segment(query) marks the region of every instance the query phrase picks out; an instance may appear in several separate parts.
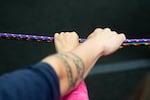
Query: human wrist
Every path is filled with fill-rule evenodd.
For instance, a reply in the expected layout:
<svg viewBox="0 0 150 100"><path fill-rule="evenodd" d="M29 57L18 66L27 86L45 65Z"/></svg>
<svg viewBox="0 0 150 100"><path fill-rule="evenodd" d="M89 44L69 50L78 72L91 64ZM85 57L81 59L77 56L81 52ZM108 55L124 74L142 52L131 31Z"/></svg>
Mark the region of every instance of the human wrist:
<svg viewBox="0 0 150 100"><path fill-rule="evenodd" d="M103 47L101 46L92 39L89 39L82 44L72 51L74 53L81 57L82 60L83 58L84 63L88 65L86 66L91 65L95 64L95 63L102 55L103 57Z"/></svg>
<svg viewBox="0 0 150 100"><path fill-rule="evenodd" d="M103 44L98 40L96 40L95 38L91 38L89 39L84 43L88 45L90 51L92 51L92 54L98 55L96 56L99 57L103 56L104 48Z"/></svg>

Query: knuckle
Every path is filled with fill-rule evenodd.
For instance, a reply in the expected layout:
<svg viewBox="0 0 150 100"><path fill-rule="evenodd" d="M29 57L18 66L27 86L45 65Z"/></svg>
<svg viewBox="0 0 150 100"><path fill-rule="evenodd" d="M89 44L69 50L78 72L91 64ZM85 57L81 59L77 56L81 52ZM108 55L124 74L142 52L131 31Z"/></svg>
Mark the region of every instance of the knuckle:
<svg viewBox="0 0 150 100"><path fill-rule="evenodd" d="M54 36L54 37L58 37L59 35L59 33L55 33Z"/></svg>
<svg viewBox="0 0 150 100"><path fill-rule="evenodd" d="M60 35L62 35L66 32L60 32Z"/></svg>
<svg viewBox="0 0 150 100"><path fill-rule="evenodd" d="M77 33L73 31L74 32L70 32L73 34L77 34Z"/></svg>
<svg viewBox="0 0 150 100"><path fill-rule="evenodd" d="M77 33L76 32L72 32L73 35L77 35Z"/></svg>
<svg viewBox="0 0 150 100"><path fill-rule="evenodd" d="M112 31L113 34L119 34L115 31Z"/></svg>
<svg viewBox="0 0 150 100"><path fill-rule="evenodd" d="M65 35L70 35L70 32L65 32Z"/></svg>
<svg viewBox="0 0 150 100"><path fill-rule="evenodd" d="M78 38L79 37L77 33L75 32L71 32L73 36Z"/></svg>
<svg viewBox="0 0 150 100"><path fill-rule="evenodd" d="M104 28L104 30L108 31L112 31L111 30L110 28Z"/></svg>
<svg viewBox="0 0 150 100"><path fill-rule="evenodd" d="M125 41L126 37L125 34L122 33L120 34Z"/></svg>
<svg viewBox="0 0 150 100"><path fill-rule="evenodd" d="M93 31L96 32L102 31L102 28L97 28Z"/></svg>

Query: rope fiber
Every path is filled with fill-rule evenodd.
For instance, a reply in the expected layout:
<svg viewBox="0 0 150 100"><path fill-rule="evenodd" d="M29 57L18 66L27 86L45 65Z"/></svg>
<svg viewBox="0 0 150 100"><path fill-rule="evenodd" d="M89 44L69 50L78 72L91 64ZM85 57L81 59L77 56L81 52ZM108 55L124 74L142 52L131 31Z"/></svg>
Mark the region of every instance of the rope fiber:
<svg viewBox="0 0 150 100"><path fill-rule="evenodd" d="M31 41L44 42L53 43L54 41L54 37L44 36L33 35L19 34L5 33L0 33L0 38L3 39L7 39L14 40L12 39L21 40ZM122 46L150 46L150 38L148 39L127 39L123 42ZM81 38L80 37L79 42L83 42L87 40L82 38Z"/></svg>

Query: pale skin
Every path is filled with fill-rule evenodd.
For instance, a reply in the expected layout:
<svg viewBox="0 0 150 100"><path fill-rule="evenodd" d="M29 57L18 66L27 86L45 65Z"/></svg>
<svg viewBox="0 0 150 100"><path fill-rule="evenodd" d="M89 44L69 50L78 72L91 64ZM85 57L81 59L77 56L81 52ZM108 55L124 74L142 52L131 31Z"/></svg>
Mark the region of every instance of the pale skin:
<svg viewBox="0 0 150 100"><path fill-rule="evenodd" d="M59 34L60 33L55 33L54 37L55 39L54 44L55 42L55 46L57 53L67 52L72 50L76 48L78 45L79 47L79 40L78 42L79 38L79 37L76 32L62 32Z"/></svg>
<svg viewBox="0 0 150 100"><path fill-rule="evenodd" d="M59 79L60 86L60 90L61 96L63 96L69 92L76 86L87 76L89 72L93 67L97 60L103 56L106 56L111 54L116 51L120 48L120 46L126 38L124 34L119 34L116 32L112 31L108 28L105 29L97 28L89 37L85 42L73 49L69 51L67 51L63 53L58 53L47 57L42 60L42 62L45 62L51 65L53 65L52 66L56 72L57 75Z"/></svg>
<svg viewBox="0 0 150 100"><path fill-rule="evenodd" d="M77 33L75 32L61 32L60 34L56 33L55 32L54 39L55 41L54 42L57 53L69 52L70 51L74 49L78 46L79 46L80 42L79 44L79 37ZM63 97L62 100L65 100L68 99L66 100L72 99L68 97L70 97L71 94L72 96L72 92L69 94L69 96L65 97L65 99ZM78 93L80 93L79 91ZM86 95L88 95L87 93Z"/></svg>

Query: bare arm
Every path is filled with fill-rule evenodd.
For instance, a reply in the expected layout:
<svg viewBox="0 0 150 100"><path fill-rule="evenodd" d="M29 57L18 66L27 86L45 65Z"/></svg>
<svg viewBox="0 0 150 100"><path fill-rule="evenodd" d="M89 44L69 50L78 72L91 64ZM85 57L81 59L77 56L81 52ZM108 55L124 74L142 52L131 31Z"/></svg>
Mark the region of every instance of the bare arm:
<svg viewBox="0 0 150 100"><path fill-rule="evenodd" d="M80 42L79 44L79 37L77 33L75 32L61 32L60 34L56 33L55 34L54 36L55 40L54 42L56 50L58 53L68 52L74 49L78 46L79 46ZM60 99L63 100L71 100L69 99L73 100L71 99L78 100L80 97L80 100L82 99L85 100L89 100L88 95L88 93L86 85L84 81L84 79L81 83L80 81L80 84L76 85L78 86L76 87L66 95ZM80 67L78 71L80 74Z"/></svg>
<svg viewBox="0 0 150 100"><path fill-rule="evenodd" d="M62 97L64 95L74 88L79 82L85 78L93 66L99 58L103 56L108 55L116 51L120 46L125 39L125 36L122 34L118 34L115 32L113 32L109 29L101 29L99 28L94 31L87 41L85 41L85 42L74 49L68 52L55 54L56 55L49 56L45 58L41 61L46 62L51 65L52 65L58 76L60 83L60 87Z"/></svg>

